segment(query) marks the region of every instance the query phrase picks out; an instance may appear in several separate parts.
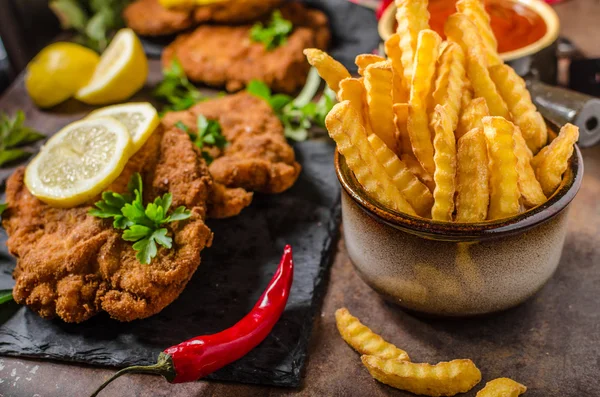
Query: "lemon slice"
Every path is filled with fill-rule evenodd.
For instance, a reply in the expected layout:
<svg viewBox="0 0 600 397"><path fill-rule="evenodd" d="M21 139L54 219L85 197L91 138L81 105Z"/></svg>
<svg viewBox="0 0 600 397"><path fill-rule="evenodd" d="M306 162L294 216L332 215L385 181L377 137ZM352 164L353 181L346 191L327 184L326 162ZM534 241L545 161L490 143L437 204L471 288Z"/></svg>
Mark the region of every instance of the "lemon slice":
<svg viewBox="0 0 600 397"><path fill-rule="evenodd" d="M149 103L145 102L141 103L128 103L106 107L96 110L89 114L88 118L107 117L113 117L125 125L129 131L132 140L134 152L138 150L146 141L157 127L160 122L156 109Z"/></svg>
<svg viewBox="0 0 600 397"><path fill-rule="evenodd" d="M102 117L103 118L86 119L70 124L62 129L43 146L40 152L27 167L25 177L25 183L30 192L39 199L49 204L62 208L75 206L85 202L98 194L120 175L128 160L132 145L130 135L126 127L114 118Z"/></svg>
<svg viewBox="0 0 600 397"><path fill-rule="evenodd" d="M77 91L75 97L83 102L94 105L114 103L127 99L140 89L144 84L148 75L148 62L141 43L133 31L127 28L119 30L108 47L102 55L91 79L88 83Z"/></svg>

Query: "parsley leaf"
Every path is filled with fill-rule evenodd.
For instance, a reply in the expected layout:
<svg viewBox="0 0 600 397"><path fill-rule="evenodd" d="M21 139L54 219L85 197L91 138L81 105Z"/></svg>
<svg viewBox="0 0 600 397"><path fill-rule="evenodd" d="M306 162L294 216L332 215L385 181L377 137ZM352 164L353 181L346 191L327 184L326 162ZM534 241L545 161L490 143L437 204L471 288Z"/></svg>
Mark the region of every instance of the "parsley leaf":
<svg viewBox="0 0 600 397"><path fill-rule="evenodd" d="M189 81L181 64L175 57L168 67L163 70L163 79L154 90L153 95L159 100L167 104L163 108L163 112L185 110L192 106L198 102L208 99Z"/></svg>
<svg viewBox="0 0 600 397"><path fill-rule="evenodd" d="M0 203L0 215L2 215L2 214L7 208L8 207L8 203Z"/></svg>
<svg viewBox="0 0 600 397"><path fill-rule="evenodd" d="M23 125L25 118L24 111L18 110L13 118L11 118L3 112L0 113L0 166L18 159L28 157L31 153L18 147L46 138L43 134Z"/></svg>
<svg viewBox="0 0 600 397"><path fill-rule="evenodd" d="M168 231L164 226L166 223L188 219L192 213L183 206L177 208L168 215L172 202L172 193L166 193L161 197L155 198L154 202L143 205L142 182L140 174L136 172L128 185L128 193L122 194L111 192L104 192L101 200L94 205L98 208L90 209L89 214L101 218L114 218L113 226L118 229L124 229L122 237L125 241L133 242L133 248L136 252L136 258L143 264L149 264L158 252L156 243L168 249L172 249L172 238L167 235Z"/></svg>
<svg viewBox="0 0 600 397"><path fill-rule="evenodd" d="M213 146L223 150L228 143L222 132L221 126L217 120L208 120L204 115L198 115L197 120L197 132L195 133L188 128L183 122L179 121L175 124L175 126L188 134L193 142L201 151L201 153L205 161L209 164L214 160L212 157L207 151L203 150L205 145Z"/></svg>
<svg viewBox="0 0 600 397"><path fill-rule="evenodd" d="M293 25L292 22L283 18L280 11L278 9L271 14L271 19L265 27L261 21L254 24L250 31L250 37L253 42L258 42L263 43L267 51L270 51L286 43L288 37L291 33L293 29Z"/></svg>
<svg viewBox="0 0 600 397"><path fill-rule="evenodd" d="M253 80L248 84L246 89L249 93L266 101L272 108L284 126L284 133L287 138L297 141L303 141L307 139L308 135L308 130L314 125L325 128L325 118L334 105L336 96L332 90L326 87L318 102L312 102L321 84L321 80L315 68L311 68L304 87L298 96L294 100L289 96L281 94L272 94L270 88L264 83L257 80Z"/></svg>

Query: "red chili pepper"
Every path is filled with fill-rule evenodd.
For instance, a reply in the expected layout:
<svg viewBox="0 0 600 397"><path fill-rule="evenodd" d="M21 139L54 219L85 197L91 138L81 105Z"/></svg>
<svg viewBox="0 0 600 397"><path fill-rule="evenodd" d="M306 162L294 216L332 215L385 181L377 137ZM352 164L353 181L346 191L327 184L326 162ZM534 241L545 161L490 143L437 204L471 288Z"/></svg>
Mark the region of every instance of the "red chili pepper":
<svg viewBox="0 0 600 397"><path fill-rule="evenodd" d="M166 349L159 356L157 364L146 366L133 366L121 370L99 387L90 397L94 397L111 382L122 375L128 373L146 373L162 375L171 383L178 383L195 381L241 358L265 339L279 319L285 308L293 280L293 269L292 248L287 244L277 270L266 289L250 313L232 327L216 334L196 337Z"/></svg>

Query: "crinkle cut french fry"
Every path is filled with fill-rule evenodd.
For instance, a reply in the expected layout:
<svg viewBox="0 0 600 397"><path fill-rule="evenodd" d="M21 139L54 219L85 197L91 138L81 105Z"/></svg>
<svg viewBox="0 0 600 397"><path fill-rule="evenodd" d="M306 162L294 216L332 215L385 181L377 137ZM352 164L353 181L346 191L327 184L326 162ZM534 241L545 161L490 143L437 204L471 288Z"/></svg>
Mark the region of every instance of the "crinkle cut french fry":
<svg viewBox="0 0 600 397"><path fill-rule="evenodd" d="M407 88L408 84L404 84L404 71L402 63L402 51L399 44L400 40L400 36L396 33L389 37L385 42L385 52L392 64L393 74L393 99L394 103L408 102L409 92Z"/></svg>
<svg viewBox="0 0 600 397"><path fill-rule="evenodd" d="M429 128L429 118L427 112L428 99L431 94L435 72L436 61L438 57L438 51L441 41L441 37L435 32L431 30L422 30L419 35L416 53L414 60L414 72L412 80L409 103L408 131L414 154L424 168L429 174L433 175L435 168L433 160L433 148L430 129Z"/></svg>
<svg viewBox="0 0 600 397"><path fill-rule="evenodd" d="M351 106L359 115L361 126L362 124L369 134L371 130L368 114L368 109L366 97L366 90L361 79L353 78L346 78L339 83L340 88L337 95L340 101L349 101Z"/></svg>
<svg viewBox="0 0 600 397"><path fill-rule="evenodd" d="M357 66L359 75L364 76L364 72L366 68L370 65L374 63L386 61L386 58L373 54L360 54L355 57L355 63Z"/></svg>
<svg viewBox="0 0 600 397"><path fill-rule="evenodd" d="M463 110L458 123L457 129L455 132L456 139L459 139L468 132L475 128L483 128L482 119L485 117L490 116L488 108L484 98L476 98L471 100Z"/></svg>
<svg viewBox="0 0 600 397"><path fill-rule="evenodd" d="M413 63L416 51L419 33L425 29L429 29L429 21L428 0L395 0L397 11L396 15L397 25L397 32L400 38L401 58L403 67L405 88L408 92L412 81L413 71Z"/></svg>
<svg viewBox="0 0 600 397"><path fill-rule="evenodd" d="M487 60L489 66L495 65L503 63L498 54L497 49L497 41L490 25L490 17L485 9L483 0L459 0L456 4L456 9L467 16L476 26L481 37L486 52Z"/></svg>
<svg viewBox="0 0 600 397"><path fill-rule="evenodd" d="M395 117L395 121L397 134L397 139L399 143L400 153L413 154L412 146L411 145L407 127L409 110L409 103L397 103L393 105L393 109Z"/></svg>
<svg viewBox="0 0 600 397"><path fill-rule="evenodd" d="M530 162L533 156L524 139L518 127L515 129L513 137L515 141L515 154L517 158L517 165L519 180L519 187L525 206L530 207L534 207L544 203L547 199L543 192L542 188L536 177Z"/></svg>
<svg viewBox="0 0 600 397"><path fill-rule="evenodd" d="M371 355L363 355L360 359L373 377L380 382L401 390L405 390L419 395L434 396L451 396L471 390L481 379L481 373L472 361L467 359L454 360L449 362L441 362L435 365L395 360L387 360Z"/></svg>
<svg viewBox="0 0 600 397"><path fill-rule="evenodd" d="M419 162L416 158L412 153L403 153L401 156L401 160L405 163L411 172L423 183L428 187L432 193L435 189L435 183L432 176L424 170Z"/></svg>
<svg viewBox="0 0 600 397"><path fill-rule="evenodd" d="M373 148L376 157L379 162L384 168L404 197L414 209L418 215L425 217L429 217L433 203L433 196L427 187L421 182L418 179L398 157L395 153L391 151L379 137L375 134L371 134L368 138L369 142Z"/></svg>
<svg viewBox="0 0 600 397"><path fill-rule="evenodd" d="M349 168L352 170L358 181L367 193L391 209L411 215L416 216L416 212L404 198L383 167L377 160L367 137L366 129L360 123L360 117L347 100L335 105L326 117L326 126L330 136L336 143L338 151L343 155Z"/></svg>
<svg viewBox="0 0 600 397"><path fill-rule="evenodd" d="M500 116L510 120L510 114L507 106L491 78L487 69L487 62L481 38L478 33L475 25L470 21L466 15L459 13L455 13L449 17L445 24L444 30L449 40L456 42L461 46L467 57L467 75L472 84L475 97L485 97L491 116Z"/></svg>
<svg viewBox="0 0 600 397"><path fill-rule="evenodd" d="M520 192L518 186L517 159L514 151L515 143L513 136L516 127L510 122L503 118L499 117L485 117L483 120L484 131L487 143L490 178L490 203L488 211L488 219L491 220L505 218L513 216L520 212Z"/></svg>
<svg viewBox="0 0 600 397"><path fill-rule="evenodd" d="M435 167L434 179L436 186L433 194L434 200L434 204L431 211L432 219L442 221L452 221L452 215L454 211L454 202L456 170L456 153L455 138L450 117L443 106L439 105L435 108L432 122L435 132L434 143L435 153L434 157Z"/></svg>
<svg viewBox="0 0 600 397"><path fill-rule="evenodd" d="M541 147L545 145L548 139L547 127L543 118L533 103L525 82L510 66L502 64L491 67L489 71L491 77L508 107L511 113L514 123L520 128L528 147L533 153L537 153Z"/></svg>
<svg viewBox="0 0 600 397"><path fill-rule="evenodd" d="M336 92L339 90L339 85L340 81L346 78L350 78L351 76L347 69L339 62L334 59L324 51L313 48L306 48L303 52L309 63L316 68L320 75L325 81L329 87L331 89Z"/></svg>
<svg viewBox="0 0 600 397"><path fill-rule="evenodd" d="M549 145L544 148L533 158L531 163L534 169L536 176L542 187L544 194L549 197L552 195L561 182L562 176L568 168L569 159L573 153L574 145L577 141L579 137L579 128L571 124L567 124L562 127L558 136Z"/></svg>
<svg viewBox="0 0 600 397"><path fill-rule="evenodd" d="M498 378L486 383L485 387L477 393L476 397L517 397L522 394L526 392L527 387L511 379L507 378Z"/></svg>
<svg viewBox="0 0 600 397"><path fill-rule="evenodd" d="M335 312L336 324L339 332L343 339L355 350L360 353L375 356L384 359L389 359L411 361L408 355L405 351L386 341L379 335L375 333L369 328L361 323L359 319L351 315L349 311L345 308L340 308Z"/></svg>
<svg viewBox="0 0 600 397"><path fill-rule="evenodd" d="M438 105L444 106L452 122L452 131L456 130L457 127L463 92L464 82L466 77L465 66L465 58L463 50L458 44L452 42L448 42L438 60L438 67L437 78L435 82L435 89L433 93L433 102L434 108Z"/></svg>
<svg viewBox="0 0 600 397"><path fill-rule="evenodd" d="M396 138L396 129L394 121L392 90L393 73L392 72L391 62L386 61L369 65L365 70L364 83L367 93L367 100L369 112L370 124L374 133L378 135L386 144L392 150L397 154L398 148L398 144Z"/></svg>
<svg viewBox="0 0 600 397"><path fill-rule="evenodd" d="M487 147L486 139L482 128L474 128L458 140L457 159L457 171L456 222L481 222L486 221L490 194L489 187L489 177Z"/></svg>

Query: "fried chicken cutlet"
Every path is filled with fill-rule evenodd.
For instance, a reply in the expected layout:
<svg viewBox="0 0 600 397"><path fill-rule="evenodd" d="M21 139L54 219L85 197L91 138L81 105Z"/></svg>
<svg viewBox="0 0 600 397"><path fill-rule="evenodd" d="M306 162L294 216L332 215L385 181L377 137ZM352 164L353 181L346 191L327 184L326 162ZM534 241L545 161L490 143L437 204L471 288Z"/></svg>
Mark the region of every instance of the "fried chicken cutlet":
<svg viewBox="0 0 600 397"><path fill-rule="evenodd" d="M276 92L294 93L304 85L310 67L303 55L303 49L312 47L326 49L330 40L330 34L327 17L321 11L309 9L299 3L289 2L280 9L283 17L293 22L294 29L283 45L268 51L263 43L252 42L250 38L251 25L243 26L200 26L191 33L181 35L163 51L162 62L164 67L168 67L173 58L177 58L189 79L196 82L201 82L211 86L224 87L231 92L240 90L253 79L262 80Z"/></svg>
<svg viewBox="0 0 600 397"><path fill-rule="evenodd" d="M239 0L209 4L190 9L168 9L162 6L158 0L137 0L126 7L122 14L127 26L134 30L138 34L144 36L155 36L168 35L182 31L197 24L215 22L213 23L233 24L248 23L265 16L272 10L281 4L283 0Z"/></svg>
<svg viewBox="0 0 600 397"><path fill-rule="evenodd" d="M195 147L187 135L177 129L165 129L159 127L140 150L131 158L121 175L106 190L123 193L134 172L140 172L144 182L144 201L148 202L169 191L172 195L173 208L184 205L193 213L189 219L168 224L169 233L173 238L173 248L169 250L160 247L157 255L149 265L138 263L131 243L123 240L120 231L113 228L111 220L94 217L88 214L91 204L68 209L53 208L34 197L24 185L24 168L18 169L7 181L6 195L9 206L3 215L2 222L9 236L7 243L9 251L17 257L17 265L13 273L16 283L12 293L16 302L28 306L44 318L59 317L67 322L81 322L104 310L113 318L122 321L130 321L147 317L159 312L178 297L199 265L201 251L212 244L212 233L204 222L212 181L205 163L196 153Z"/></svg>
<svg viewBox="0 0 600 397"><path fill-rule="evenodd" d="M197 116L201 114L212 120L218 120L223 134L229 143L222 153L214 155L215 159L208 168L215 182L230 188L242 188L248 191L267 193L280 193L291 187L297 179L301 170L300 164L296 162L293 148L287 143L281 122L266 102L245 92L198 103L186 111L165 113L161 123L170 129L179 121L195 132ZM230 199L231 206L236 202Z"/></svg>

